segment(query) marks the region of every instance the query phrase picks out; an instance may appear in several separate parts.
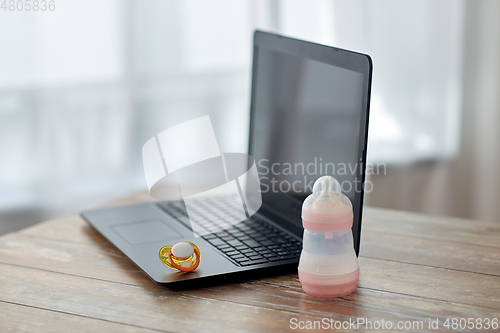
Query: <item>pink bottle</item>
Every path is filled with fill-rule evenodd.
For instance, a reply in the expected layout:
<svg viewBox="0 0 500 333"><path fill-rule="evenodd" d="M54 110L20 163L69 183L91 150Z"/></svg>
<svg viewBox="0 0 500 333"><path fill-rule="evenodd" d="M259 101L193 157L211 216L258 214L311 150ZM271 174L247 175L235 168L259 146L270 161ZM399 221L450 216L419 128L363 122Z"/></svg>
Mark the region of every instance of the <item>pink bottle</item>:
<svg viewBox="0 0 500 333"><path fill-rule="evenodd" d="M341 192L341 187L338 181L330 176L323 176L316 181L313 188L313 193L305 199L302 208L302 220L304 229L303 246L298 269L299 280L305 293L318 297L339 297L348 295L356 289L359 277L359 268L353 244L353 238L351 229L353 222L353 213L351 201Z"/></svg>

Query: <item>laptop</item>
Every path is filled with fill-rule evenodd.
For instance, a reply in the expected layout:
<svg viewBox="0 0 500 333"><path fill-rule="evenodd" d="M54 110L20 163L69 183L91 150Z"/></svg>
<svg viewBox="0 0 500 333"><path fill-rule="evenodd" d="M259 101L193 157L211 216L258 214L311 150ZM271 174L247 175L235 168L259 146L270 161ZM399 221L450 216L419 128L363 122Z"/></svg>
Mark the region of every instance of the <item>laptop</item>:
<svg viewBox="0 0 500 333"><path fill-rule="evenodd" d="M305 197L311 193L314 181L322 175L333 175L340 183L344 193L352 201L354 217L352 230L355 252L359 253L365 174L365 167L372 68L371 58L367 55L260 31L255 31L254 38L249 140L249 154L255 161L260 183L261 205L255 213L238 223L220 226L230 213L234 200L221 196L190 204L190 214L195 214L206 222L209 227L205 233L196 233L190 221L185 202L181 200L162 201L86 211L80 215L157 283L171 287L193 285L199 282L219 282L233 279L288 272L297 268L302 244L301 206ZM159 251L163 246L189 241L199 248L201 259L198 267L194 272L184 273L166 267L159 258Z"/></svg>

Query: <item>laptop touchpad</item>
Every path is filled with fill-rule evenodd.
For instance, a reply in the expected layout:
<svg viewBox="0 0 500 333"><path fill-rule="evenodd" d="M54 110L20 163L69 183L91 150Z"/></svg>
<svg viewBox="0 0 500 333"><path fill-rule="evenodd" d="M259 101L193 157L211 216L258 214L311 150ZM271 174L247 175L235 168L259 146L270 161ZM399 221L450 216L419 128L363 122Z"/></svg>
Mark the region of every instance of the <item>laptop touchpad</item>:
<svg viewBox="0 0 500 333"><path fill-rule="evenodd" d="M153 220L136 221L138 222L115 224L109 227L131 245L135 245L154 242L171 239L182 238L182 235L175 230L160 219L151 219Z"/></svg>

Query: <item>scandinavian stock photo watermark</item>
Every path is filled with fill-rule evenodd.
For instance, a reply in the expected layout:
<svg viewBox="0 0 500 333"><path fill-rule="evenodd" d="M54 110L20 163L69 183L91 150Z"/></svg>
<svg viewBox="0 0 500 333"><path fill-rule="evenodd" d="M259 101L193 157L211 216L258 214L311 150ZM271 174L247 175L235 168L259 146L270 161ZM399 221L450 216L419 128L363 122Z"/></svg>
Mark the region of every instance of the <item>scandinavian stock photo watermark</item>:
<svg viewBox="0 0 500 333"><path fill-rule="evenodd" d="M499 327L499 318L493 318L429 318L425 320L392 321L383 319L375 320L363 317L355 318L350 318L347 320L336 320L332 318L323 318L320 320L301 320L292 316L289 322L290 329L295 330L394 330L398 331L409 330L450 330L454 331L461 330L497 330Z"/></svg>
<svg viewBox="0 0 500 333"><path fill-rule="evenodd" d="M257 161L258 171L263 193L270 192L274 193L279 192L310 193L316 179L323 175L331 175L339 180L343 192L348 193L353 191L359 193L362 189L366 193L370 193L373 189L373 183L369 180L362 181L360 175L364 171L366 176L381 175L386 175L387 169L385 163L342 163L324 162L322 157L315 158L309 163L296 162L292 163L287 162L281 163L277 162L271 163L269 159L261 159Z"/></svg>
<svg viewBox="0 0 500 333"><path fill-rule="evenodd" d="M47 11L47 12L56 10L56 1L54 0L0 0L0 11L7 12L39 12L37 11L43 12Z"/></svg>
<svg viewBox="0 0 500 333"><path fill-rule="evenodd" d="M307 194L311 193L315 181L320 177L326 175L335 177L339 182L343 193L350 194L363 192L370 193L374 188L369 178L363 182L363 176L386 175L386 165L382 163L334 163L321 157L310 158L304 162L278 162L263 158L256 160L248 154L233 152L225 152L220 149L210 117L206 115L170 127L155 135L145 142L142 148L143 165L146 183L151 196L159 200L183 200L195 236L201 236L215 231L207 227L203 219L205 215L210 213L211 207L210 200L224 200L226 209L231 217L225 219L221 229L226 228L245 220L257 212L262 205L262 193L278 193Z"/></svg>

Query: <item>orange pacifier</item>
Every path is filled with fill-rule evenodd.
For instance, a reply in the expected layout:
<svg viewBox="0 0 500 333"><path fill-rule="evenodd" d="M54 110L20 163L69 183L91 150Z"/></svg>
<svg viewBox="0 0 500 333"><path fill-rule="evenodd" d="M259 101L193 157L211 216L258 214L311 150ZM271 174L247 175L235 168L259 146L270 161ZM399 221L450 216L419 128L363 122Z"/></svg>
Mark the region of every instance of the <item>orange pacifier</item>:
<svg viewBox="0 0 500 333"><path fill-rule="evenodd" d="M199 266L200 260L200 252L197 246L190 242L185 242L181 243L178 243L173 246L165 246L160 249L159 254L160 259L164 265L172 269L181 271L182 272L190 272L195 270Z"/></svg>

